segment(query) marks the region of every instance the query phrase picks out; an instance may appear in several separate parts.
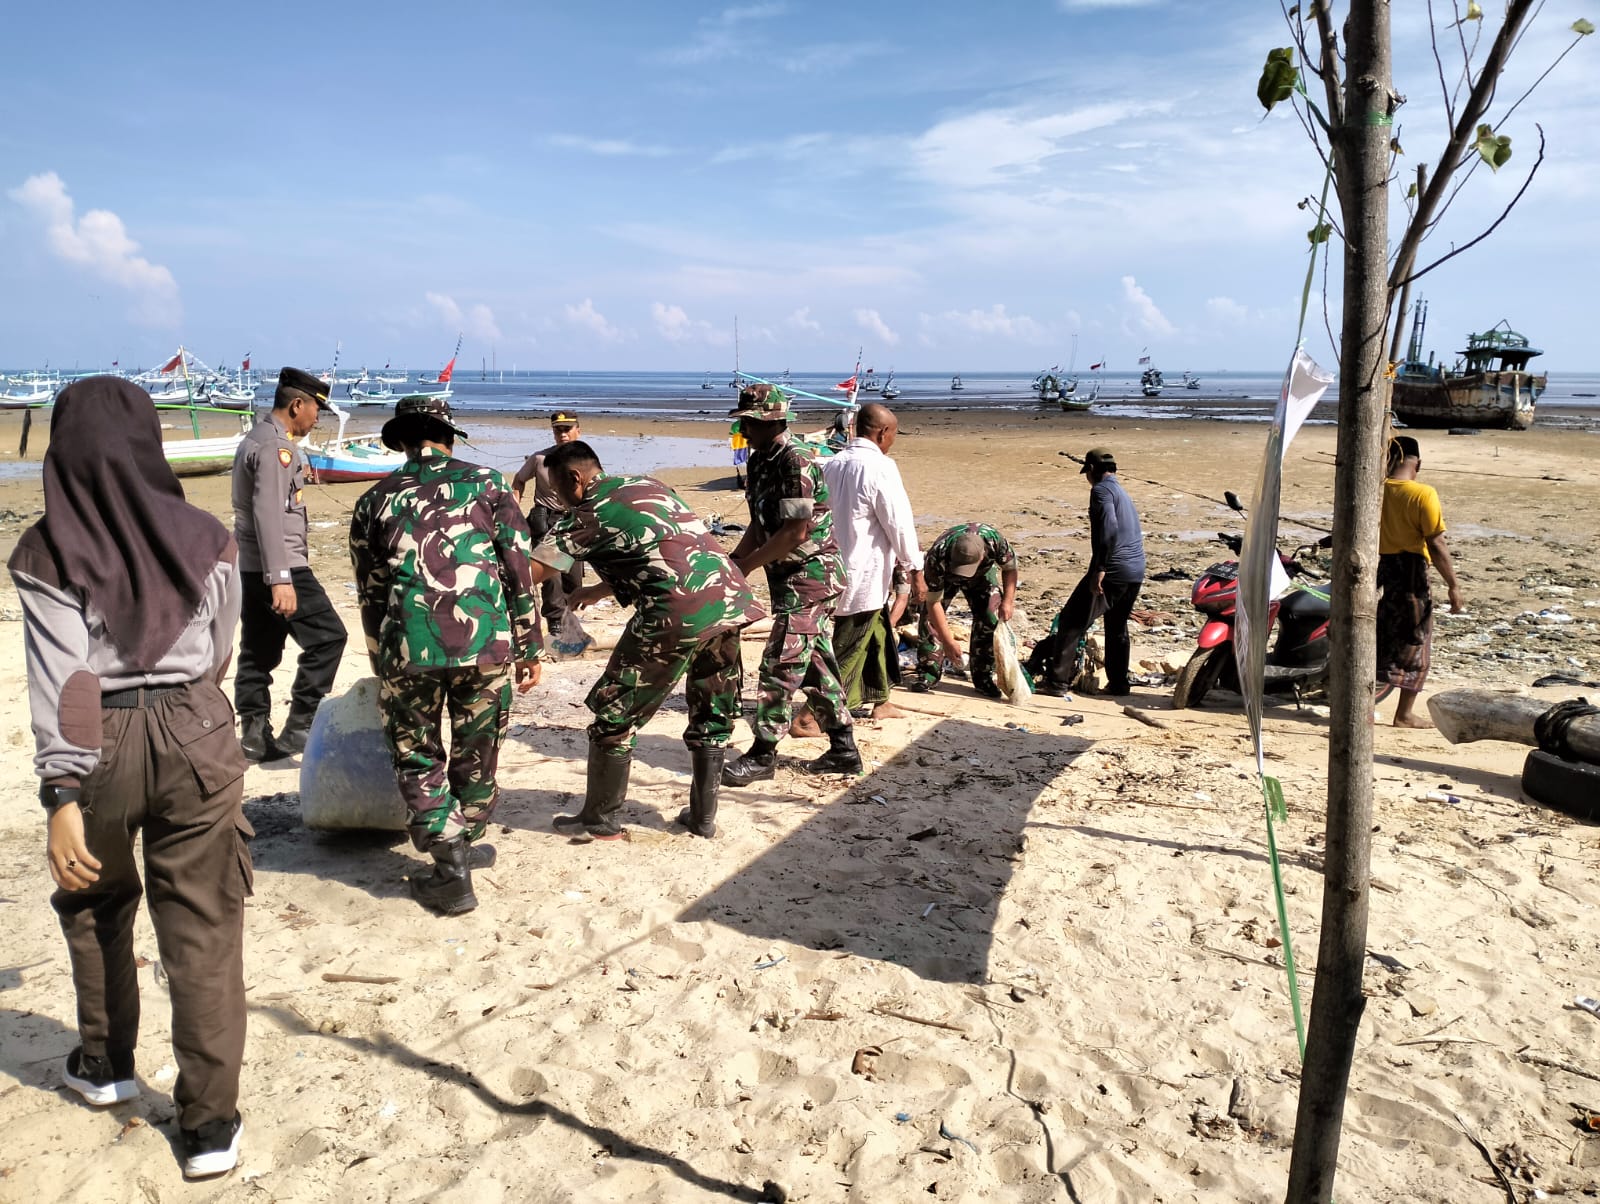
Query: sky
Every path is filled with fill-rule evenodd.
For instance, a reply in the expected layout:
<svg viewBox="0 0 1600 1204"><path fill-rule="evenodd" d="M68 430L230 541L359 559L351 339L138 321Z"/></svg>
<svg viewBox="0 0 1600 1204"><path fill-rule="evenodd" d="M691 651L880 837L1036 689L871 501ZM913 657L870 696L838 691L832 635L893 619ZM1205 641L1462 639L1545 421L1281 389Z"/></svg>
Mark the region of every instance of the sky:
<svg viewBox="0 0 1600 1204"><path fill-rule="evenodd" d="M0 105L0 367L154 365L182 342L207 362L327 367L339 346L342 365L440 367L462 337L461 361L527 369L728 371L737 352L747 369L848 370L859 348L879 371L1031 371L1072 357L1127 368L1143 353L1168 370L1276 369L1292 354L1313 216L1296 205L1321 190L1323 164L1286 106L1265 116L1254 94L1267 49L1289 43L1278 4L1163 0L937 0L569 3L111 4L18 6L6 18L9 54ZM1546 370L1594 369L1600 39L1585 39L1503 124L1500 115L1572 40L1580 4L1549 0L1502 81L1495 121L1514 147L1507 167L1475 172L1421 254L1428 262L1491 224L1525 180L1544 127L1546 158L1525 197L1493 235L1418 284L1430 304L1429 345L1447 355L1502 317L1546 350ZM1447 122L1423 4L1394 5L1399 171L1406 179L1443 149ZM1320 267L1306 338L1312 356L1333 364ZM1453 82L1471 23L1446 33L1443 73ZM1336 330L1340 268L1337 247L1325 287Z"/></svg>

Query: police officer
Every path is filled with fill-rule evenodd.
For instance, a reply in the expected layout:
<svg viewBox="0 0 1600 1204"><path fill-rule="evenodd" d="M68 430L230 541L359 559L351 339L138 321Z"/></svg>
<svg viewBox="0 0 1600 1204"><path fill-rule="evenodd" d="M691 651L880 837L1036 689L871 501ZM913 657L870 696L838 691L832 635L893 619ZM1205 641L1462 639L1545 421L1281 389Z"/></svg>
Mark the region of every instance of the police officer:
<svg viewBox="0 0 1600 1204"><path fill-rule="evenodd" d="M557 411L550 419L554 444L528 457L513 479L512 490L519 504L525 501L526 486L532 481L534 487L531 507L526 514L530 533L535 546L542 540L567 508L559 493L553 486L546 465L546 458L558 448L582 437L578 415L565 411ZM569 596L583 585L584 563L578 559L565 572L546 578L540 585L540 609L550 635L558 635L567 613Z"/></svg>
<svg viewBox="0 0 1600 1204"><path fill-rule="evenodd" d="M739 787L775 776L776 747L791 725L793 692L803 687L831 749L804 767L811 773L861 773L862 766L831 640L833 610L845 583L843 561L833 535L827 488L816 455L789 437L789 400L782 390L760 383L741 391L738 410L733 411L750 446L746 491L751 521L731 558L745 575L765 567L772 606L773 627L762 656L753 743L748 752L724 768L723 784Z"/></svg>
<svg viewBox="0 0 1600 1204"><path fill-rule="evenodd" d="M531 544L522 514L499 472L453 458L454 438L464 437L443 397L402 397L381 435L386 446L406 452L407 462L359 498L350 523L350 545L367 648L380 683L380 710L413 845L433 858L433 872L410 877L412 897L436 912L453 916L477 907L469 870L493 865L496 850L480 842L498 799L497 760L509 721L514 683L523 692L539 681L541 641L529 559ZM443 728L447 711L451 731L447 758Z"/></svg>
<svg viewBox="0 0 1600 1204"><path fill-rule="evenodd" d="M554 451L545 463L569 510L533 552L535 577L549 578L580 557L592 563L602 581L578 592L572 603L580 607L609 594L634 609L602 675L585 700L595 717L590 726L586 798L581 813L556 816L555 827L571 831L576 841L625 839L616 817L626 794L636 733L661 706L680 678L685 678L689 723L683 739L691 752L692 780L689 803L677 820L694 835L713 838L725 749L739 713L741 677L739 631L763 616L748 583L698 517L669 488L652 478L606 474L588 444L574 441Z"/></svg>
<svg viewBox="0 0 1600 1204"><path fill-rule="evenodd" d="M303 752L317 706L331 688L347 638L345 626L308 564L308 520L303 493L308 476L305 456L296 441L314 429L321 411L328 408L329 385L310 373L287 367L281 371L271 412L260 420L240 444L233 466L232 500L243 587L240 642L235 681L235 704L241 727L241 745L250 761L270 760ZM300 648L288 715L276 738L270 730L270 682L290 636Z"/></svg>

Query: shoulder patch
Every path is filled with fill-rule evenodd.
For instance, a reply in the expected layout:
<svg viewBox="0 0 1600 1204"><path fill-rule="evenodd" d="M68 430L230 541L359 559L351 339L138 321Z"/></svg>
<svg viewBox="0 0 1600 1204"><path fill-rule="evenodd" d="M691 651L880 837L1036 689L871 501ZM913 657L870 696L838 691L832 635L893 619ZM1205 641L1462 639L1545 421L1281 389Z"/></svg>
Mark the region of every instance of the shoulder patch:
<svg viewBox="0 0 1600 1204"><path fill-rule="evenodd" d="M279 447L277 454L281 465L285 467L289 467L293 460L293 453L287 448Z"/></svg>

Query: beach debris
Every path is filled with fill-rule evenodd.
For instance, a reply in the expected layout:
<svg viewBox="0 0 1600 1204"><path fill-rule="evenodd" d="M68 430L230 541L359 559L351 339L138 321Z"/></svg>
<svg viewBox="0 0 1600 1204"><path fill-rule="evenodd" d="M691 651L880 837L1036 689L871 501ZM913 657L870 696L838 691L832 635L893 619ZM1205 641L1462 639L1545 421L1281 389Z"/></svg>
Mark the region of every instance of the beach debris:
<svg viewBox="0 0 1600 1204"><path fill-rule="evenodd" d="M1533 1051L1526 1047L1517 1052L1518 1059L1525 1063L1560 1070L1578 1077L1600 1082L1600 1075L1572 1063Z"/></svg>
<svg viewBox="0 0 1600 1204"><path fill-rule="evenodd" d="M944 834L943 830L936 827L929 827L908 835L906 839L912 841L922 841L931 839Z"/></svg>
<svg viewBox="0 0 1600 1204"><path fill-rule="evenodd" d="M1586 996L1580 995L1574 998L1574 1005L1600 1019L1600 1000Z"/></svg>
<svg viewBox="0 0 1600 1204"><path fill-rule="evenodd" d="M349 983L371 985L388 985L400 982L401 977L390 975L372 975L329 973L323 973L321 977L322 981L330 983Z"/></svg>
<svg viewBox="0 0 1600 1204"><path fill-rule="evenodd" d="M753 968L758 971L772 968L788 960L786 955L779 954L769 959L756 963Z"/></svg>
<svg viewBox="0 0 1600 1204"><path fill-rule="evenodd" d="M1234 1078L1226 1113L1245 1130L1251 1131L1261 1128L1258 1123L1252 1094L1246 1079L1242 1075Z"/></svg>
<svg viewBox="0 0 1600 1204"><path fill-rule="evenodd" d="M1124 715L1150 727L1160 730L1167 730L1169 726L1166 722L1157 719L1136 708L1124 705L1121 709Z"/></svg>
<svg viewBox="0 0 1600 1204"><path fill-rule="evenodd" d="M931 902L926 905L921 914L921 918L926 919L932 912L937 905L937 902Z"/></svg>
<svg viewBox="0 0 1600 1204"><path fill-rule="evenodd" d="M894 1018L929 1027L965 1034L970 1030L963 1026L917 1016L894 1009L874 1005L870 1010L877 1015Z"/></svg>
<svg viewBox="0 0 1600 1204"><path fill-rule="evenodd" d="M1079 724L1083 722L1084 718L1082 714L1073 714L1062 719L1061 726L1071 726Z"/></svg>
<svg viewBox="0 0 1600 1204"><path fill-rule="evenodd" d="M949 1129L946 1123L941 1120L938 1134L944 1139L965 1145L976 1154L982 1153L973 1141L960 1136Z"/></svg>
<svg viewBox="0 0 1600 1204"><path fill-rule="evenodd" d="M857 1049L854 1054L851 1066L851 1072L870 1081L876 1081L876 1070L875 1059L882 1054L882 1048L874 1045Z"/></svg>
<svg viewBox="0 0 1600 1204"><path fill-rule="evenodd" d="M896 1113L894 1118L896 1122L902 1124L909 1123L912 1118L910 1112L901 1111Z"/></svg>

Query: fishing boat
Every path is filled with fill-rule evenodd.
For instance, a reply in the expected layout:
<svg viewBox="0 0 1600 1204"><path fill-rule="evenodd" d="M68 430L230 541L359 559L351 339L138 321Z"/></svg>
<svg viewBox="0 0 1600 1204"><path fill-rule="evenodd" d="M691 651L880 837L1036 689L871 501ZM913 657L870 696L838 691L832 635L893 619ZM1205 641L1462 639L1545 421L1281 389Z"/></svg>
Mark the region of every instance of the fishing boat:
<svg viewBox="0 0 1600 1204"><path fill-rule="evenodd" d="M1155 398L1160 396L1165 384L1163 375L1159 369L1153 366L1145 367L1140 380L1140 386L1143 396L1147 398Z"/></svg>
<svg viewBox="0 0 1600 1204"><path fill-rule="evenodd" d="M380 378L363 377L348 387L348 399L351 405L383 405L393 403L401 395L395 393L389 383L385 382L380 383Z"/></svg>
<svg viewBox="0 0 1600 1204"><path fill-rule="evenodd" d="M1391 407L1395 417L1408 426L1430 428L1467 427L1524 431L1533 424L1536 401L1547 385L1547 375L1528 372L1529 360L1544 353L1503 320L1485 332L1471 334L1455 365L1447 369L1430 355L1427 361L1421 360L1427 309L1425 301L1417 301L1407 358L1397 369L1393 384Z"/></svg>
<svg viewBox="0 0 1600 1204"><path fill-rule="evenodd" d="M444 385L443 390L412 390L404 396L447 399L452 395L451 384L463 337L459 335L455 352L447 364L439 373L436 378L422 378L421 383L434 383Z"/></svg>
<svg viewBox="0 0 1600 1204"><path fill-rule="evenodd" d="M885 400L892 400L900 396L901 391L894 383L894 372L892 368L878 391Z"/></svg>
<svg viewBox="0 0 1600 1204"><path fill-rule="evenodd" d="M950 387L952 392L963 391L965 387L960 375L954 375L951 380Z"/></svg>
<svg viewBox="0 0 1600 1204"><path fill-rule="evenodd" d="M1052 371L1040 375L1036 382L1040 402L1044 404L1060 403L1063 396L1060 378Z"/></svg>
<svg viewBox="0 0 1600 1204"><path fill-rule="evenodd" d="M1101 385L1097 379L1086 394L1080 395L1064 393L1058 401L1063 412L1086 412L1090 410L1098 399Z"/></svg>
<svg viewBox="0 0 1600 1204"><path fill-rule="evenodd" d="M254 421L251 413L199 404L162 404L156 407L160 413L183 413L188 415L192 438L164 438L162 444L163 454L175 474L180 477L191 476L215 475L232 470L235 454ZM220 436L201 436L199 414L208 412L229 414L239 420L239 433ZM164 431L171 428L164 422Z"/></svg>
<svg viewBox="0 0 1600 1204"><path fill-rule="evenodd" d="M5 387L0 392L0 409L24 409L42 406L51 402L64 383L57 371L23 373L9 378L0 378L0 383Z"/></svg>
<svg viewBox="0 0 1600 1204"><path fill-rule="evenodd" d="M714 387L710 378L711 372L707 371L703 380L700 386L702 390L712 390Z"/></svg>
<svg viewBox="0 0 1600 1204"><path fill-rule="evenodd" d="M350 414L337 405L330 405L338 420L338 428L334 437L318 440L313 438L315 432L301 439L301 445L315 482L322 484L379 480L407 462L405 454L386 448L377 434L350 436L345 433Z"/></svg>
<svg viewBox="0 0 1600 1204"><path fill-rule="evenodd" d="M868 367L865 376L860 382L860 391L869 392L879 391L882 387L882 383L876 375L873 367Z"/></svg>
<svg viewBox="0 0 1600 1204"><path fill-rule="evenodd" d="M1199 390L1201 387L1201 380L1190 372L1186 371L1183 374L1183 385L1185 389L1192 390Z"/></svg>

